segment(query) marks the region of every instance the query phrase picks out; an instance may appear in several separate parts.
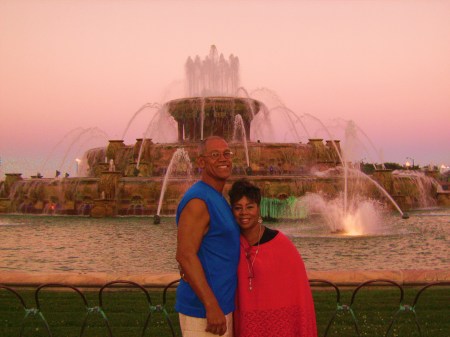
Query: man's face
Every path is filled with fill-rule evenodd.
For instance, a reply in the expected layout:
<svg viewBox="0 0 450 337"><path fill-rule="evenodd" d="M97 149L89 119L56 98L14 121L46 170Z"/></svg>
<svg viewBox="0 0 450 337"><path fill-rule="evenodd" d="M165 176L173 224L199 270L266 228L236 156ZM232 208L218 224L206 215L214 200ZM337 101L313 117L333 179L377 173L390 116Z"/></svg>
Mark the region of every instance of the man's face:
<svg viewBox="0 0 450 337"><path fill-rule="evenodd" d="M202 155L199 160L199 165L203 170L203 176L206 178L211 178L215 180L224 180L228 179L231 174L232 164L231 159L231 155L227 157L227 153L231 152L229 147L225 140L221 139L211 139L206 142L205 151Z"/></svg>

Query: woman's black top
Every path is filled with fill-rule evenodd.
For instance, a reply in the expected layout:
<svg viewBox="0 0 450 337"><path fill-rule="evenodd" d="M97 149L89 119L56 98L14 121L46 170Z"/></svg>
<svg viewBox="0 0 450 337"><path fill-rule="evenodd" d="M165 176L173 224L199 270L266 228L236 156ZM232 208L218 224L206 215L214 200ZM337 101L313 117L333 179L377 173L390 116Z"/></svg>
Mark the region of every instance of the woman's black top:
<svg viewBox="0 0 450 337"><path fill-rule="evenodd" d="M261 237L260 241L255 243L253 246L257 246L258 244L262 244L268 242L274 238L278 233L278 230L274 230L267 227L265 227L265 229Z"/></svg>

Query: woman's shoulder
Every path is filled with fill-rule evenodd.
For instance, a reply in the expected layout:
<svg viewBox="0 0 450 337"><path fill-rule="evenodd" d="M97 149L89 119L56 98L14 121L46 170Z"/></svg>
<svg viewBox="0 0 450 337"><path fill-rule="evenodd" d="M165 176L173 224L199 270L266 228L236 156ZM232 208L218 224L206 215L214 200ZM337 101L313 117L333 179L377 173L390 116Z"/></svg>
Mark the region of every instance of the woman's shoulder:
<svg viewBox="0 0 450 337"><path fill-rule="evenodd" d="M272 241L280 232L277 230L272 229L267 227L265 227L263 234L260 239L259 244L264 244L264 243Z"/></svg>
<svg viewBox="0 0 450 337"><path fill-rule="evenodd" d="M280 231L277 231L277 234L275 238L274 242L277 242L282 248L283 246L283 250L287 251L292 250L298 253L298 251L296 247L289 237L287 235Z"/></svg>

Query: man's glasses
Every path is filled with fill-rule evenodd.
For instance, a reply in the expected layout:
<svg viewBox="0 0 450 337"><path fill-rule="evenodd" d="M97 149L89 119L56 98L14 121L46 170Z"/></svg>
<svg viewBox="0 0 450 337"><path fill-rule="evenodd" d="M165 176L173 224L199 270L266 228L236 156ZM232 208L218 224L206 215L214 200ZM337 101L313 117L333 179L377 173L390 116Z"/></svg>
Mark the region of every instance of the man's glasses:
<svg viewBox="0 0 450 337"><path fill-rule="evenodd" d="M223 152L222 153L218 151L214 151L212 152L208 155L200 155L203 157L209 157L213 160L215 161L219 159L221 155L226 159L231 159L233 155L233 152L229 151L231 150L227 150Z"/></svg>

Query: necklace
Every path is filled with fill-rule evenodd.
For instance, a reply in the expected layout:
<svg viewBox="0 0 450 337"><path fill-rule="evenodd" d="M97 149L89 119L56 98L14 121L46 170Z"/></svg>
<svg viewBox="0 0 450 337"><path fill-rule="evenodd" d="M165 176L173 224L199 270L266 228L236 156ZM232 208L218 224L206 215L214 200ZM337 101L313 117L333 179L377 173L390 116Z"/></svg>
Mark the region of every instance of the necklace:
<svg viewBox="0 0 450 337"><path fill-rule="evenodd" d="M252 246L248 245L248 248L245 249L245 253L246 261L248 269L249 290L252 291L253 287L252 286L252 280L254 277L254 271L253 267L257 256L259 251L261 234L262 225L260 224L259 228L258 237L257 248L255 253L253 259L251 259L251 252Z"/></svg>

